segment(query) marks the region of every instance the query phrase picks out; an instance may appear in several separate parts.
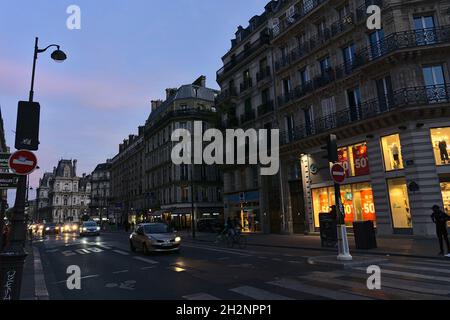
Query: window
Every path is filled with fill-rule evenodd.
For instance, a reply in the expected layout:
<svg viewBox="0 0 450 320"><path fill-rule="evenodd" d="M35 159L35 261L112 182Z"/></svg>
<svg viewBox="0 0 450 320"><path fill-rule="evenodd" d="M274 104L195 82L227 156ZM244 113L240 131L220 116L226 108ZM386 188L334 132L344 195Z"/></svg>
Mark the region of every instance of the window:
<svg viewBox="0 0 450 320"><path fill-rule="evenodd" d="M288 78L283 79L283 93L286 97L287 94L288 96L291 91L291 82L290 77L286 77Z"/></svg>
<svg viewBox="0 0 450 320"><path fill-rule="evenodd" d="M294 137L294 119L292 115L289 115L285 116L285 122L288 135L289 142L290 141L292 141Z"/></svg>
<svg viewBox="0 0 450 320"><path fill-rule="evenodd" d="M445 128L441 128L431 129L431 136L433 149L435 157L436 165L440 166L450 164L449 154L450 142L450 126Z"/></svg>
<svg viewBox="0 0 450 320"><path fill-rule="evenodd" d="M306 130L306 134L309 135L313 134L314 132L313 123L314 119L313 112L313 106L309 106L308 108L304 108L303 110L305 123Z"/></svg>
<svg viewBox="0 0 450 320"><path fill-rule="evenodd" d="M373 197L373 192L370 183L357 183L359 184L345 185L341 186L341 199L344 207L345 215L345 224L350 227L351 227L354 221L376 221L375 207ZM330 207L335 204L335 195L333 187L312 189L314 221L315 227L320 227L319 218L319 213L326 213L330 211Z"/></svg>
<svg viewBox="0 0 450 320"><path fill-rule="evenodd" d="M345 71L348 73L352 72L352 71L355 66L354 64L356 59L356 51L355 46L354 44L350 44L349 46L343 48L342 50L344 63L345 65Z"/></svg>
<svg viewBox="0 0 450 320"><path fill-rule="evenodd" d="M407 186L405 178L400 178L396 179L392 179L388 180L388 188L392 219L393 227L395 229L407 229L412 228L412 222L409 203L409 199Z"/></svg>
<svg viewBox="0 0 450 320"><path fill-rule="evenodd" d="M182 187L181 190L181 201L183 202L187 202L188 200L189 195L189 191L188 187Z"/></svg>
<svg viewBox="0 0 450 320"><path fill-rule="evenodd" d="M391 171L404 169L403 159L402 157L400 137L399 134L395 134L381 138L382 149L385 167L385 171Z"/></svg>
<svg viewBox="0 0 450 320"><path fill-rule="evenodd" d="M393 103L393 90L392 86L391 77L390 76L386 76L386 77L376 80L377 93L379 104L379 112L383 112L389 110L390 107Z"/></svg>
<svg viewBox="0 0 450 320"><path fill-rule="evenodd" d="M367 148L367 144L365 142L363 143L354 145L340 148L338 150L338 161L342 164L345 169L347 177L361 176L370 174L369 163Z"/></svg>
<svg viewBox="0 0 450 320"><path fill-rule="evenodd" d="M270 100L270 93L269 89L264 89L261 94L261 100L263 105L267 104Z"/></svg>
<svg viewBox="0 0 450 320"><path fill-rule="evenodd" d="M328 56L319 61L319 62L321 73L322 76L326 75L331 67L331 62L329 56Z"/></svg>
<svg viewBox="0 0 450 320"><path fill-rule="evenodd" d="M303 86L303 90L305 90L308 83L309 83L310 79L309 72L307 67L306 67L300 71L300 77L301 85Z"/></svg>
<svg viewBox="0 0 450 320"><path fill-rule="evenodd" d="M325 39L328 35L327 31L326 24L325 20L321 20L317 25L316 23L317 33L321 41L324 37Z"/></svg>
<svg viewBox="0 0 450 320"><path fill-rule="evenodd" d="M295 13L295 6L291 6L291 8L290 6L286 13L286 20L290 23L296 22L295 21L295 17L294 19Z"/></svg>
<svg viewBox="0 0 450 320"><path fill-rule="evenodd" d="M350 6L348 2L346 2L343 6L338 9L339 18L341 22L347 22L345 21L348 15L350 15Z"/></svg>
<svg viewBox="0 0 450 320"><path fill-rule="evenodd" d="M414 17L414 28L416 32L416 43L419 45L427 45L432 44L436 42L436 38L435 23L433 15L425 15L423 16L418 16Z"/></svg>
<svg viewBox="0 0 450 320"><path fill-rule="evenodd" d="M361 95L359 86L349 90L347 90L348 107L349 105L351 120L354 121L359 120L361 115L360 116L361 99Z"/></svg>
<svg viewBox="0 0 450 320"><path fill-rule="evenodd" d="M433 103L442 102L448 100L448 95L447 93L443 67L442 65L436 65L432 66L423 67L423 72L424 82L426 87L426 91L428 102Z"/></svg>
<svg viewBox="0 0 450 320"><path fill-rule="evenodd" d="M384 30L382 29L371 33L369 36L370 45L371 59L375 59L385 54L386 50L384 39L385 35L384 34Z"/></svg>

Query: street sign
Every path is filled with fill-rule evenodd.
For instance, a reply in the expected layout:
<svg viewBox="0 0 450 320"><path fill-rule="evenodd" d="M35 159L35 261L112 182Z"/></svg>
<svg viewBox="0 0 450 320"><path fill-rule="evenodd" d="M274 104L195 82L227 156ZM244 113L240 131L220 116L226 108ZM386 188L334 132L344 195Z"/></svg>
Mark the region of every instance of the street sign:
<svg viewBox="0 0 450 320"><path fill-rule="evenodd" d="M11 155L10 153L0 153L0 170L5 170L9 171L9 166L8 162Z"/></svg>
<svg viewBox="0 0 450 320"><path fill-rule="evenodd" d="M333 165L331 169L331 176L335 183L340 184L344 183L344 182L346 178L346 174L344 166L341 165L343 164L337 163Z"/></svg>
<svg viewBox="0 0 450 320"><path fill-rule="evenodd" d="M15 173L19 175L28 175L32 173L36 169L37 165L37 160L36 156L32 152L25 150L20 150L13 153L9 159L9 166L11 170Z"/></svg>
<svg viewBox="0 0 450 320"><path fill-rule="evenodd" d="M8 173L0 173L0 189L12 189L17 188L17 180L18 176L16 174Z"/></svg>

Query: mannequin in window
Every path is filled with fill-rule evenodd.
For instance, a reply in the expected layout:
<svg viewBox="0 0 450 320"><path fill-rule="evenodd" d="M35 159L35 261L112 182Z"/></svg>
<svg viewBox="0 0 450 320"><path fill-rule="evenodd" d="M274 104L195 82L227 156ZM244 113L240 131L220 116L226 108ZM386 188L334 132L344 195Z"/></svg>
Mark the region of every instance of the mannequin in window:
<svg viewBox="0 0 450 320"><path fill-rule="evenodd" d="M391 147L391 152L393 157L394 163L394 169L399 169L400 165L400 152L398 147L396 143L393 143Z"/></svg>
<svg viewBox="0 0 450 320"><path fill-rule="evenodd" d="M442 164L446 164L450 162L450 161L447 148L447 144L445 140L441 140L438 144L439 149L440 151L440 155Z"/></svg>

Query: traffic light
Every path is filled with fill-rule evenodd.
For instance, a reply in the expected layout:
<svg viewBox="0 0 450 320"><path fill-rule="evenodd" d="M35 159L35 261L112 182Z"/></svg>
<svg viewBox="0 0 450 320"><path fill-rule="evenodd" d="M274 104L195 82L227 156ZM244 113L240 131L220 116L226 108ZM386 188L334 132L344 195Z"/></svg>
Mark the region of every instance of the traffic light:
<svg viewBox="0 0 450 320"><path fill-rule="evenodd" d="M39 133L40 111L40 107L39 103L31 102L19 101L18 108L16 128L16 132L15 147L18 150L30 150L34 151L38 150L39 144Z"/></svg>
<svg viewBox="0 0 450 320"><path fill-rule="evenodd" d="M329 162L334 163L338 162L337 140L337 136L333 134L331 134L327 139L327 143L326 147L322 147L322 149L327 151L327 156L323 157L329 161Z"/></svg>

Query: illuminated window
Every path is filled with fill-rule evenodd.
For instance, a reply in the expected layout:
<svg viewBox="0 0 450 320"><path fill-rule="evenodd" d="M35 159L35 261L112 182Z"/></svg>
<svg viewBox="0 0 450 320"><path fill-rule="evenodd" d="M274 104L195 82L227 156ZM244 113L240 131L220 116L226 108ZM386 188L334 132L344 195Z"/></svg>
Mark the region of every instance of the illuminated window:
<svg viewBox="0 0 450 320"><path fill-rule="evenodd" d="M408 189L406 183L406 178L400 178L388 180L389 197L390 201L391 212L393 225L394 229L405 229L412 228L412 222L409 203Z"/></svg>
<svg viewBox="0 0 450 320"><path fill-rule="evenodd" d="M383 154L385 166L385 171L391 171L404 169L404 167L401 149L400 137L397 133L393 135L384 137L381 140Z"/></svg>
<svg viewBox="0 0 450 320"><path fill-rule="evenodd" d="M450 127L442 128L432 129L431 132L432 143L434 152L435 159L438 166L450 164L449 154L450 142Z"/></svg>
<svg viewBox="0 0 450 320"><path fill-rule="evenodd" d="M356 145L340 148L338 150L338 161L342 164L346 171L346 176L349 177L361 176L370 174L369 166L369 162L367 152L367 147L366 143L362 143Z"/></svg>

